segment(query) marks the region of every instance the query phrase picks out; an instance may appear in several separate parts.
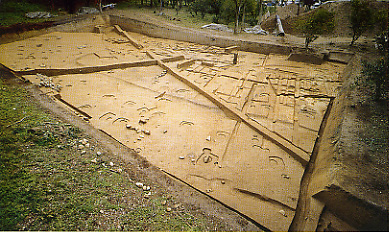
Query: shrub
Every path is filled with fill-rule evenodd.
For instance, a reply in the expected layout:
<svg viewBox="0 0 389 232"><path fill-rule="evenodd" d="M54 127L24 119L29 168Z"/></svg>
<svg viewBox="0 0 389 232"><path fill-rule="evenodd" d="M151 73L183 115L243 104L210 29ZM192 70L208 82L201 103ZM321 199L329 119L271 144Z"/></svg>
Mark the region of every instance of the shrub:
<svg viewBox="0 0 389 232"><path fill-rule="evenodd" d="M350 45L352 46L357 39L365 32L368 30L373 28L374 21L373 14L373 9L370 7L368 2L363 0L352 0L351 3L351 14L350 18L351 28L353 32L352 36L352 40Z"/></svg>
<svg viewBox="0 0 389 232"><path fill-rule="evenodd" d="M376 37L376 47L379 52L380 56L378 60L374 62L366 62L368 61L363 62L362 75L366 78L365 82L373 83L375 86L375 100L379 100L388 96L383 97L385 93L389 92L389 42L388 29Z"/></svg>
<svg viewBox="0 0 389 232"><path fill-rule="evenodd" d="M303 19L296 22L294 26L297 30L303 33L305 37L305 47L308 48L309 44L318 38L320 34L328 33L333 31L335 26L334 15L334 13L329 11L325 9L319 9L312 14L311 13L307 19Z"/></svg>

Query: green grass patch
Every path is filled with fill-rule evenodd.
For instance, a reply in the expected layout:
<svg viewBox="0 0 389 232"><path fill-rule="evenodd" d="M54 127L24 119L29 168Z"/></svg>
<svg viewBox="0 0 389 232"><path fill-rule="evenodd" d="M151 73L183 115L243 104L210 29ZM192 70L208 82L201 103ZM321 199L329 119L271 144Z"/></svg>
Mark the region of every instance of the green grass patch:
<svg viewBox="0 0 389 232"><path fill-rule="evenodd" d="M47 10L45 6L43 5L33 3L29 3L28 1L23 0L21 1L2 1L0 4L0 25L3 26L7 26L12 25L18 23L34 23L46 21L49 19L30 19L26 17L25 18L25 13L29 12L40 11L45 11Z"/></svg>

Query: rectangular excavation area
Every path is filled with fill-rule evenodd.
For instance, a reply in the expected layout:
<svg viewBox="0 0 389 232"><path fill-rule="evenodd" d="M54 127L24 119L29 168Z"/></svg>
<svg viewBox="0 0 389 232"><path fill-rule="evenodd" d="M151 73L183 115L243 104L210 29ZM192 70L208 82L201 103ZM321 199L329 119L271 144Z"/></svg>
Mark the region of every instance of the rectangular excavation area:
<svg viewBox="0 0 389 232"><path fill-rule="evenodd" d="M122 143L138 152L154 165L251 218L269 230L284 231L288 230L296 209L302 175L314 146L323 117L332 98L337 95L341 82L339 76L344 68L343 64L327 62L319 65L288 61L286 56L272 54L268 55L237 51L238 57L237 63L233 65L234 51L218 47L148 37L140 34L126 32L129 36L142 45L135 47L124 34L111 27L101 34L87 33L53 33L7 44L0 45L3 52L0 62L39 86L43 92L53 97L60 104L84 118L94 126L106 132Z"/></svg>

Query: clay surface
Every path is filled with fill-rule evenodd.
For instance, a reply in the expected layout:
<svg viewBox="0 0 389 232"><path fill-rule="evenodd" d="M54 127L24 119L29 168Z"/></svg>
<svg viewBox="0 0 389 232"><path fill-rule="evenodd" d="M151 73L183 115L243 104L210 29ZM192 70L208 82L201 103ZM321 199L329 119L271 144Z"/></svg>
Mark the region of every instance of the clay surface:
<svg viewBox="0 0 389 232"><path fill-rule="evenodd" d="M299 195L300 183L306 163L313 149L321 123L331 98L337 95L341 81L339 77L345 65L337 63L310 64L287 60L287 56L224 50L224 48L148 37L144 35L129 32L119 34L116 29L109 27L102 34L88 33L67 33L57 32L12 43L1 45L0 49L4 55L0 57L0 62L15 71L42 69L49 73L50 69L65 69L64 75L50 76L39 74L25 76L28 80L41 86L43 92L61 99L67 103L66 107L88 120L93 126L106 132L122 143L138 152L154 165L251 218L270 230L287 231L294 216ZM111 70L78 74L66 74L66 70L88 67L102 67L114 65ZM137 62L131 67L118 69L121 63ZM233 65L234 51L238 53L238 63ZM135 40L143 46L135 47L128 37Z"/></svg>

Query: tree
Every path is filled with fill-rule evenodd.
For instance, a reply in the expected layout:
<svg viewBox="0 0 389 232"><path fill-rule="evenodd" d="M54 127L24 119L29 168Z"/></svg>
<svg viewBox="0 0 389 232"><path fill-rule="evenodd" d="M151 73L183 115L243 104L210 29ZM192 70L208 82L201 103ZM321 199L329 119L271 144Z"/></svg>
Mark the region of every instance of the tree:
<svg viewBox="0 0 389 232"><path fill-rule="evenodd" d="M309 44L315 40L322 34L332 32L335 26L334 15L334 13L329 11L325 9L318 9L313 13L309 15L307 19L304 20L304 19L297 21L295 25L294 25L296 29L303 33L305 37L305 47L308 48Z"/></svg>
<svg viewBox="0 0 389 232"><path fill-rule="evenodd" d="M240 31L239 28L241 24L245 20L245 16L248 16L248 19L249 23L254 25L257 24L258 11L257 6L258 8L258 4L254 1L256 0L225 0L222 2L221 11L221 16L223 20L227 23L234 22L234 33L238 33Z"/></svg>
<svg viewBox="0 0 389 232"><path fill-rule="evenodd" d="M203 19L206 13L212 14L214 14L217 22L221 11L221 8L222 0L195 0L190 4L189 9L188 9L192 16L197 15L197 14L199 11Z"/></svg>
<svg viewBox="0 0 389 232"><path fill-rule="evenodd" d="M368 2L364 0L352 0L351 3L351 14L350 18L351 28L353 32L352 39L350 46L352 46L357 39L365 32L369 29L373 28L373 9L370 7Z"/></svg>
<svg viewBox="0 0 389 232"><path fill-rule="evenodd" d="M233 0L233 1L235 5L235 21L234 34L238 33L239 22L239 18L241 13L241 10L245 3L245 0Z"/></svg>

